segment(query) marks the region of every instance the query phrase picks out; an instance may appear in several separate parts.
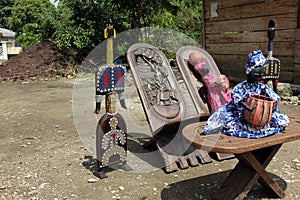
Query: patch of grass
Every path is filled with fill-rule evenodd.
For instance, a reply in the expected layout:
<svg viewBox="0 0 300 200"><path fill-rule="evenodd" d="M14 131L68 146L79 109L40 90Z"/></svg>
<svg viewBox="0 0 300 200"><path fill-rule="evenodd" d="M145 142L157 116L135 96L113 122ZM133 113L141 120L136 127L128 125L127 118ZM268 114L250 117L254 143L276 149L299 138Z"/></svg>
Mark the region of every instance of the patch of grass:
<svg viewBox="0 0 300 200"><path fill-rule="evenodd" d="M148 198L148 194L147 193L143 193L139 195L139 200L147 200Z"/></svg>

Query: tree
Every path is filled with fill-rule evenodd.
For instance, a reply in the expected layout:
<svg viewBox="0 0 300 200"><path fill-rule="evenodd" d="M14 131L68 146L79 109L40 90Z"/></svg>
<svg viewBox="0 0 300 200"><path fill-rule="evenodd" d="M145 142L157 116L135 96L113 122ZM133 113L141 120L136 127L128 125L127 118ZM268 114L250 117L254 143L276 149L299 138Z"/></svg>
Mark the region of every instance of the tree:
<svg viewBox="0 0 300 200"><path fill-rule="evenodd" d="M14 0L1 0L0 3L0 27L2 28L6 28L8 29L9 27L9 23L8 25L9 18L11 15L11 11L13 7L14 3Z"/></svg>
<svg viewBox="0 0 300 200"><path fill-rule="evenodd" d="M180 0L176 0L175 3L180 9L177 16L175 20L175 22L177 25L177 30L179 30L194 39L198 42L199 42L199 44L202 39L203 28L202 13L202 1L196 0L184 0L186 1Z"/></svg>
<svg viewBox="0 0 300 200"><path fill-rule="evenodd" d="M14 0L14 5L12 9L12 14L9 20L9 25L10 29L16 32L17 40L22 43L22 47L24 48L41 40L47 38L51 38L54 31L53 25L53 21L55 14L55 5L51 4L49 0Z"/></svg>
<svg viewBox="0 0 300 200"><path fill-rule="evenodd" d="M12 14L9 20L9 26L11 30L15 31L18 35L22 34L22 30L25 25L29 23L36 23L40 25L41 25L44 19L44 17L48 12L53 10L56 7L48 0L14 0L14 5L12 9Z"/></svg>
<svg viewBox="0 0 300 200"><path fill-rule="evenodd" d="M42 35L41 30L38 24L36 23L28 23L26 24L25 24L22 30L23 32L23 34L18 36L17 39L22 45L23 50L24 49L33 44L41 40L42 39Z"/></svg>
<svg viewBox="0 0 300 200"><path fill-rule="evenodd" d="M144 27L148 26L160 28L174 29L187 35L198 41L202 31L201 17L202 7L202 1L196 0L100 0L60 0L57 8L47 0L14 0L14 4L10 21L10 28L15 31L24 44L29 45L32 43L45 38L53 38L60 49L73 49L75 53L85 56L92 49L104 40L103 31L106 25L106 21L111 18L118 33L131 29ZM137 37L143 33L138 33L133 36Z"/></svg>
<svg viewBox="0 0 300 200"><path fill-rule="evenodd" d="M80 53L84 55L96 46L100 42L103 40L103 30L105 27L105 23L107 19L104 11L105 11L106 2L101 1L97 1L75 0L71 1L67 0L60 0L59 2L55 27L56 30L53 36L56 41L57 46L62 49L63 48L73 48L77 50L77 53Z"/></svg>
<svg viewBox="0 0 300 200"><path fill-rule="evenodd" d="M111 13L119 13L118 17L121 14L123 16L122 21L127 21L127 23L131 25L130 26L131 29L144 27L148 25L147 23L154 17L156 16L160 16L164 12L164 8L169 11L173 14L175 14L178 8L170 3L169 1L163 0L112 0L111 3L112 1Z"/></svg>
<svg viewBox="0 0 300 200"><path fill-rule="evenodd" d="M202 18L202 1L196 0L170 0L170 2L173 6L177 8L176 14L167 8L162 8L162 14L153 16L153 22L154 26L162 28L167 28L174 29L187 35L200 43L201 35L203 31Z"/></svg>
<svg viewBox="0 0 300 200"><path fill-rule="evenodd" d="M161 0L110 0L111 7L109 12L105 11L109 14L113 13L115 14L110 17L114 17L116 22L120 21L124 24L126 21L127 27L122 26L122 24L118 25L117 27L125 28L125 30L144 27L148 26L160 28L174 29L177 31L184 33L192 38L197 41L201 41L202 27L202 1L196 0L169 0L165 1ZM146 23L150 21L150 24Z"/></svg>

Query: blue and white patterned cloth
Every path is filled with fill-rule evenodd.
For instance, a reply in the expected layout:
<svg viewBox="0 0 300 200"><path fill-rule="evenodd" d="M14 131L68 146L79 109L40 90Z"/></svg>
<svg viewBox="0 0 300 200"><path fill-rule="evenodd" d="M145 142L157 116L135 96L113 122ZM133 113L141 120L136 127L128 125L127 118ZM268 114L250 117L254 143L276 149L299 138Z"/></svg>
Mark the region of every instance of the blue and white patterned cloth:
<svg viewBox="0 0 300 200"><path fill-rule="evenodd" d="M265 67L267 62L266 58L263 55L262 51L260 50L255 50L248 54L248 60L246 61L245 70L246 68L246 73L247 75L250 74L251 71L256 67L260 66Z"/></svg>
<svg viewBox="0 0 300 200"><path fill-rule="evenodd" d="M264 137L283 131L285 127L289 125L289 121L288 117L284 114L280 113L278 107L273 113L270 122L263 127L258 129L254 128L250 126L244 121L243 112L244 108L238 103L241 101L246 101L250 94L259 94L267 96L273 99L276 106L280 99L280 98L271 88L264 84L258 82L250 83L244 81L235 86L232 92L232 100L213 113L208 120L205 126L202 131L204 134L219 133L235 136L246 138L260 138Z"/></svg>

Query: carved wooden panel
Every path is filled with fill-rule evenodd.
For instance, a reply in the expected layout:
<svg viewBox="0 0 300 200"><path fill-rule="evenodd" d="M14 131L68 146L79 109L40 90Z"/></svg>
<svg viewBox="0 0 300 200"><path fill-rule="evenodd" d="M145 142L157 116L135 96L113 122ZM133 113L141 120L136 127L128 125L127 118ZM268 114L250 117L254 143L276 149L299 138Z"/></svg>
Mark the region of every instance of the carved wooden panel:
<svg viewBox="0 0 300 200"><path fill-rule="evenodd" d="M157 48L149 44L143 43L137 43L130 47L127 52L127 56L140 97L142 100L143 106L151 128L154 135L162 129L165 125L174 122L178 122L186 117L186 106L180 92L174 75L167 59Z"/></svg>

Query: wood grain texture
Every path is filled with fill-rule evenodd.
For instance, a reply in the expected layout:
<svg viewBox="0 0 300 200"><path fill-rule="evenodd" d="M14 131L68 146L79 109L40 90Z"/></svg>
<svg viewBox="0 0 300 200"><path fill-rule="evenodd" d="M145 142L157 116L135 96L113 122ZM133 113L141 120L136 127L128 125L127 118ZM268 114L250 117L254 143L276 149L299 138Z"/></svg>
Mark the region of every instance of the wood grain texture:
<svg viewBox="0 0 300 200"><path fill-rule="evenodd" d="M183 129L183 136L189 141L197 148L212 152L238 154L247 152L255 150L288 142L300 139L300 119L290 118L291 123L284 132L281 132L274 135L263 138L255 139L241 138L233 136L230 136L222 134L218 134L202 135L200 134L204 125L203 122L191 124L187 126Z"/></svg>
<svg viewBox="0 0 300 200"><path fill-rule="evenodd" d="M257 49L261 49L266 57L268 52L268 40L267 35L268 21L272 19L276 22L276 32L274 40L274 48L273 56L281 61L281 71L279 81L292 83L296 84L299 83L298 78L298 74L293 72L299 71L298 66L300 58L297 51L300 51L300 11L300 0L294 0L289 1L279 0L267 1L261 0L209 0L203 2L204 38L204 47L216 60L217 64L223 73L235 80L238 79L242 81L243 73L232 73L231 67L236 69L245 65L245 59L240 59L241 54L247 56L250 52Z"/></svg>
<svg viewBox="0 0 300 200"><path fill-rule="evenodd" d="M205 17L208 23L210 21L229 20L235 19L252 18L280 15L290 13L297 13L297 6L298 2L297 0L283 1L284 0L278 1L252 1L242 2L238 1L234 4L231 3L236 2L232 0L230 1L213 1L219 3L216 11L219 15L216 17L212 17L211 12L211 7L210 5L214 2L206 2L209 6L206 7L205 13L206 13ZM264 12L261 11L263 7Z"/></svg>

